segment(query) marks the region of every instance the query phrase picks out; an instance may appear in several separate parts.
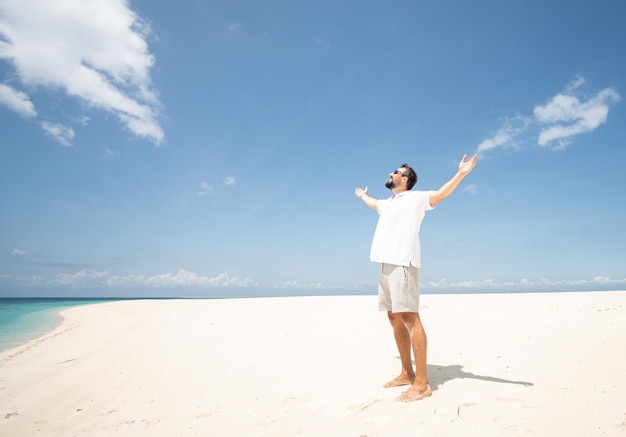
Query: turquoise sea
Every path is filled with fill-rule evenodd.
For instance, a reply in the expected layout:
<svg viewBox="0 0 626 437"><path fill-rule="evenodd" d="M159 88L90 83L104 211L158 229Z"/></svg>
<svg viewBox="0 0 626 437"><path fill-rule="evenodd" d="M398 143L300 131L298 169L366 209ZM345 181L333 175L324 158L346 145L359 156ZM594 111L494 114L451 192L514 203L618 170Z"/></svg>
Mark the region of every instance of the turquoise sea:
<svg viewBox="0 0 626 437"><path fill-rule="evenodd" d="M22 345L47 333L59 326L62 321L61 311L70 307L108 301L113 301L118 299L90 299L46 298L0 298L0 352Z"/></svg>

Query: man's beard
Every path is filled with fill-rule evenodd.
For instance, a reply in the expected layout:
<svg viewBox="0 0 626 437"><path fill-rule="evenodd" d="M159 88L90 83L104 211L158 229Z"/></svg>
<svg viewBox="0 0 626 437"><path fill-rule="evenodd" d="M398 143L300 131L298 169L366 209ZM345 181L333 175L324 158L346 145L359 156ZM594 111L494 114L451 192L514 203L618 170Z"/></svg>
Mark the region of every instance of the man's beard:
<svg viewBox="0 0 626 437"><path fill-rule="evenodd" d="M385 185L386 188L391 189L395 188L396 186L392 180L389 180Z"/></svg>

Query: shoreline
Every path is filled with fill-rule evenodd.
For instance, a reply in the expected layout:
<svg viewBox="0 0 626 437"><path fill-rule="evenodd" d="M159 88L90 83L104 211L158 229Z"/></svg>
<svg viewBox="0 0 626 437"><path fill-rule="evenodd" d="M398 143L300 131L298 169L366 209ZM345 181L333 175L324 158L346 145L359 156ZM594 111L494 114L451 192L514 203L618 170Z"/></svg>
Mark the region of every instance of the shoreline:
<svg viewBox="0 0 626 437"><path fill-rule="evenodd" d="M536 435L617 435L626 432L626 412L621 406L626 395L626 377L621 369L626 357L626 292L572 292L542 293L422 294L420 313L429 339L428 368L433 397L405 405L393 401L402 389L382 389L382 384L399 371L399 360L385 314L377 311L375 295L280 297L229 299L170 299L114 301L65 309L62 325L39 339L0 353L0 434L65 436L136 435L320 435Z"/></svg>
<svg viewBox="0 0 626 437"><path fill-rule="evenodd" d="M17 298L0 298L0 333L2 337L0 341L0 353L26 344L31 341L35 341L61 326L64 319L62 312L66 309L79 306L111 301L115 299L104 298Z"/></svg>

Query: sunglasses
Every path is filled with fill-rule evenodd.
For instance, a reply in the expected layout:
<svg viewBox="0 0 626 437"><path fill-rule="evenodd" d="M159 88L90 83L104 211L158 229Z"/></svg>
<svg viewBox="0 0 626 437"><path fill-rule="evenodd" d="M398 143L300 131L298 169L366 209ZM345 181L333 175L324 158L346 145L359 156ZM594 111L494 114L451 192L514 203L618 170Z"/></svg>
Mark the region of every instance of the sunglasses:
<svg viewBox="0 0 626 437"><path fill-rule="evenodd" d="M398 174L404 177L408 177L408 175L396 169L397 170L394 170L392 174Z"/></svg>

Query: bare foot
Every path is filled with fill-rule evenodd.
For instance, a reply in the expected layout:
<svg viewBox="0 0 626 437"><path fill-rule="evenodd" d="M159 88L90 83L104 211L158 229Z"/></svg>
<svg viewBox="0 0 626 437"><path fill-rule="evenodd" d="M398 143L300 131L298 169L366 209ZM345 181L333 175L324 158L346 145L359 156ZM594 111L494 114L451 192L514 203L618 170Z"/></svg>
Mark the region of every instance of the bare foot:
<svg viewBox="0 0 626 437"><path fill-rule="evenodd" d="M399 375L399 376L390 381L382 386L385 388L395 387L408 385L412 385L414 378L407 375Z"/></svg>
<svg viewBox="0 0 626 437"><path fill-rule="evenodd" d="M417 401L432 395L432 391L430 385L426 385L426 388L413 386L411 387L395 400L405 402Z"/></svg>

